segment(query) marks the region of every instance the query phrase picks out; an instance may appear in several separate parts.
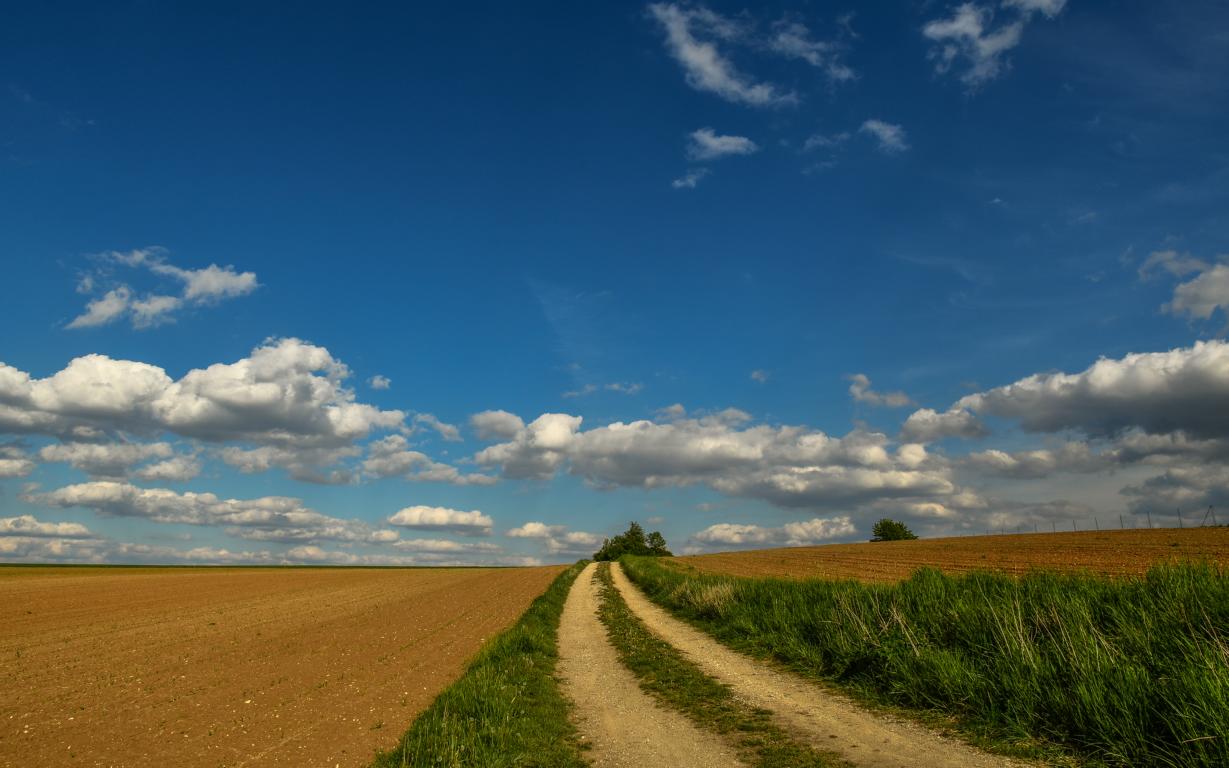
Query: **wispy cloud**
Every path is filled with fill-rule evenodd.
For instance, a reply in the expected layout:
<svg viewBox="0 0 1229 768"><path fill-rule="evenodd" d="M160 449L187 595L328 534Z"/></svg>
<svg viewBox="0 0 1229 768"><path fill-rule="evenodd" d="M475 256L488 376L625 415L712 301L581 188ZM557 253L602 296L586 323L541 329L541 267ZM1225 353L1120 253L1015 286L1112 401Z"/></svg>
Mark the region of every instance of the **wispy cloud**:
<svg viewBox="0 0 1229 768"><path fill-rule="evenodd" d="M749 138L735 135L719 135L711 128L705 127L692 132L689 136L689 144L687 150L687 154L690 159L698 161L711 160L733 155L748 155L753 154L759 150L759 146Z"/></svg>
<svg viewBox="0 0 1229 768"><path fill-rule="evenodd" d="M215 264L199 269L184 269L168 263L165 248L154 246L125 252L113 251L99 255L104 264L146 269L156 275L170 278L183 284L178 295L151 293L138 297L128 285L121 283L101 296L88 302L84 312L66 325L68 329L77 329L107 325L127 317L134 328L143 329L173 321L174 313L187 306L206 306L249 294L259 286L255 272L237 272L233 266L221 267ZM76 287L78 293L89 294L94 292L106 273L101 271L81 276Z"/></svg>
<svg viewBox="0 0 1229 768"><path fill-rule="evenodd" d="M904 128L900 125L890 123L877 119L867 119L860 128L858 132L872 135L878 142L879 151L889 154L899 153L909 149Z"/></svg>
<svg viewBox="0 0 1229 768"><path fill-rule="evenodd" d="M702 179L710 175L711 171L707 168L698 168L690 170L683 176L672 181L671 186L676 189L694 189Z"/></svg>
<svg viewBox="0 0 1229 768"><path fill-rule="evenodd" d="M992 6L966 2L957 7L950 17L932 20L923 26L922 34L936 45L928 52L937 72L944 75L960 64L964 64L960 78L969 88L975 89L999 76L1009 63L1005 55L1020 43L1026 25L1037 12L1051 19L1063 10L1066 0L1004 0L1003 7L1010 10L1011 19L995 25L995 11Z"/></svg>
<svg viewBox="0 0 1229 768"><path fill-rule="evenodd" d="M797 104L797 95L772 84L758 81L737 69L718 47L717 41L730 42L745 38L746 30L740 22L723 17L702 6L686 7L671 3L655 3L648 6L649 15L659 23L665 32L667 48L684 70L686 82L696 90L712 93L730 102L761 107Z"/></svg>

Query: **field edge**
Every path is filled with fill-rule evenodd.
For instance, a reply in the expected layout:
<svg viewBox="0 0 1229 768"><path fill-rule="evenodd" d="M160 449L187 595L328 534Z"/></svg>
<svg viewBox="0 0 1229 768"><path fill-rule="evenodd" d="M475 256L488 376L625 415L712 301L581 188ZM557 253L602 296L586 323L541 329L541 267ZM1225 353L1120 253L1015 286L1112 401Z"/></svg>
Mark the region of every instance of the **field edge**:
<svg viewBox="0 0 1229 768"><path fill-rule="evenodd" d="M568 715L571 707L559 690L555 674L557 659L557 632L563 605L571 586L588 561L581 561L564 570L529 607L513 626L493 638L480 651L460 678L447 688L416 718L394 749L377 754L369 768L396 768L415 766L539 766L543 768L581 768L589 764L582 758L579 736Z"/></svg>

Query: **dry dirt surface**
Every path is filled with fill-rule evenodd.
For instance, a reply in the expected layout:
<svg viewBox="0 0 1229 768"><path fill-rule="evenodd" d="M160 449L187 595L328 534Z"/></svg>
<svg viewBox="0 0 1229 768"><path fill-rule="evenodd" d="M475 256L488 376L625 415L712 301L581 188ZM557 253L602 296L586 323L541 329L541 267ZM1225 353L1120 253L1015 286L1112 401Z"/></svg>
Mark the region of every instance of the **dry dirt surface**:
<svg viewBox="0 0 1229 768"><path fill-rule="evenodd" d="M991 755L912 723L865 711L846 698L764 662L737 654L702 632L674 618L646 598L628 579L617 562L612 567L614 582L631 609L651 631L687 655L705 673L730 686L741 700L772 712L782 728L820 749L835 751L852 764L864 768L1002 768L1028 765L1011 759Z"/></svg>
<svg viewBox="0 0 1229 768"><path fill-rule="evenodd" d="M459 675L483 641L512 623L561 570L557 568L507 569L432 569L46 568L0 567L0 767L17 768L44 766L175 766L183 768L244 766L351 767L367 764L377 749L392 748L418 712Z"/></svg>
<svg viewBox="0 0 1229 768"><path fill-rule="evenodd" d="M661 707L640 688L635 676L622 665L596 613L601 601L598 584L594 580L597 564L590 564L577 578L564 605L558 637L559 667L563 693L573 702L573 713L582 736L590 748L586 756L599 768L680 768L686 766L717 768L740 765L730 748L716 736L700 730L679 713Z"/></svg>
<svg viewBox="0 0 1229 768"><path fill-rule="evenodd" d="M1229 568L1229 527L1175 529L1148 529L958 537L910 541L845 544L713 554L676 558L677 561L703 571L741 576L799 578L852 578L867 581L896 581L908 577L917 567L930 566L949 572L984 570L1020 574L1036 568L1092 572L1112 576L1140 575L1153 564L1174 560L1207 560Z"/></svg>

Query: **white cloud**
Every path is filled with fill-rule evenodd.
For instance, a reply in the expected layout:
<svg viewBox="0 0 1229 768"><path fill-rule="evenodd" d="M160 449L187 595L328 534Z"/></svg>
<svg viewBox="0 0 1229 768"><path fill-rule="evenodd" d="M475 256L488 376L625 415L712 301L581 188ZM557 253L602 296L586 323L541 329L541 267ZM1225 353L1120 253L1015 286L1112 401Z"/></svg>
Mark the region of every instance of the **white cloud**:
<svg viewBox="0 0 1229 768"><path fill-rule="evenodd" d="M173 455L172 445L164 442L149 443L66 443L49 445L40 449L39 458L45 462L67 462L75 469L85 472L93 478L121 478L127 475L132 465L151 459L167 459Z"/></svg>
<svg viewBox="0 0 1229 768"><path fill-rule="evenodd" d="M386 543L397 539L396 531L377 530L362 521L334 518L306 508L299 499L277 496L248 499L222 499L211 493L177 492L166 489L140 488L124 482L94 481L67 486L45 493L34 493L23 497L29 502L51 507L67 508L78 507L91 509L100 515L144 518L154 522L209 526L227 526L226 533L248 539L270 541L302 541L331 540L374 543Z"/></svg>
<svg viewBox="0 0 1229 768"><path fill-rule="evenodd" d="M94 327L111 323L122 316L129 310L131 301L131 292L127 287L122 286L109 291L103 296L88 302L84 313L70 322L66 327L70 329Z"/></svg>
<svg viewBox="0 0 1229 768"><path fill-rule="evenodd" d="M823 69L832 82L842 82L856 79L856 73L839 59L843 46L835 42L814 40L809 29L803 24L793 20L782 19L773 24L771 35L768 42L769 49L778 54L790 58L800 59L817 68Z"/></svg>
<svg viewBox="0 0 1229 768"><path fill-rule="evenodd" d="M297 452L301 463L313 449L343 449L375 430L403 427L405 414L356 402L353 391L343 385L350 371L323 348L294 339L269 340L243 360L191 370L177 381L157 366L93 354L74 359L62 370L47 379L33 379L26 373L0 362L0 431L98 439L116 433L150 434L166 431L179 436L219 443L238 441L281 449L289 455ZM327 451L319 456L336 457Z"/></svg>
<svg viewBox="0 0 1229 768"><path fill-rule="evenodd" d="M523 421L519 416L503 410L488 410L470 416L470 424L481 440L507 439L512 437L525 426Z"/></svg>
<svg viewBox="0 0 1229 768"><path fill-rule="evenodd" d="M173 320L173 313L187 305L201 306L215 304L223 300L247 295L259 287L255 272L238 272L231 266L219 267L216 263L201 269L185 269L169 264L166 260L167 250L157 246L125 252L113 251L99 255L104 261L129 267L143 267L157 275L171 278L183 284L181 295L151 294L136 299L128 285L118 285L100 298L88 302L85 312L65 326L71 329L93 327L109 324L127 316L134 328L150 328ZM77 293L92 293L104 273L87 275L78 280Z"/></svg>
<svg viewBox="0 0 1229 768"><path fill-rule="evenodd" d="M455 467L434 460L420 451L410 450L408 441L402 435L391 435L369 443L368 456L361 465L365 474L375 478L399 477L414 482L443 482L455 485L491 485L498 482L497 478L477 473L463 474Z"/></svg>
<svg viewBox="0 0 1229 768"><path fill-rule="evenodd" d="M510 529L506 533L507 536L517 538L538 538L545 539L562 533L567 527L558 525L550 526L540 522L527 522L520 526Z"/></svg>
<svg viewBox="0 0 1229 768"><path fill-rule="evenodd" d="M1039 12L1049 18L1057 16L1065 7L1067 0L1003 0L1004 7L1013 7L1027 13Z"/></svg>
<svg viewBox="0 0 1229 768"><path fill-rule="evenodd" d="M730 102L754 106L779 106L797 103L797 95L768 83L758 82L739 71L718 48L717 41L735 41L745 36L746 31L741 24L721 16L701 6L685 7L671 3L655 3L648 6L650 16L660 23L666 34L667 49L684 69L686 82L696 90L712 93Z"/></svg>
<svg viewBox="0 0 1229 768"><path fill-rule="evenodd" d="M591 384L587 384L577 390L568 391L561 394L565 398L571 398L582 397L593 394L600 391L606 391L615 392L627 395L635 395L639 393L643 390L643 385L639 383L632 383L614 382L601 385Z"/></svg>
<svg viewBox="0 0 1229 768"><path fill-rule="evenodd" d="M913 401L902 391L882 393L874 391L871 387L871 381L866 375L858 373L846 377L851 381L849 392L855 401L875 406L900 407L912 405Z"/></svg>
<svg viewBox="0 0 1229 768"><path fill-rule="evenodd" d="M432 414L426 413L419 413L414 416L414 423L424 425L438 433L445 441L452 442L458 442L462 440L459 429L455 426L442 421Z"/></svg>
<svg viewBox="0 0 1229 768"><path fill-rule="evenodd" d="M839 132L841 133L827 135L818 133L812 135L806 139L803 146L803 150L808 152L820 148L827 148L838 147L850 138L849 132Z"/></svg>
<svg viewBox="0 0 1229 768"><path fill-rule="evenodd" d="M707 177L710 173L709 169L705 168L690 169L685 175L670 182L674 189L694 189L703 178Z"/></svg>
<svg viewBox="0 0 1229 768"><path fill-rule="evenodd" d="M859 129L859 133L868 133L877 139L879 151L888 154L893 154L909 150L905 132L902 126L885 122L877 119L867 119Z"/></svg>
<svg viewBox="0 0 1229 768"><path fill-rule="evenodd" d="M1058 15L1065 6L1066 0L1004 0L1003 7L1013 12L1010 20L995 26L995 12L991 6L967 2L958 6L949 18L932 20L923 26L922 34L936 44L929 53L939 74L948 73L958 62L963 62L964 68L960 78L969 88L974 89L997 77L1009 64L1006 55L1021 42L1024 28L1036 12L1050 19Z"/></svg>
<svg viewBox="0 0 1229 768"><path fill-rule="evenodd" d="M712 525L693 535L692 539L705 545L724 545L743 546L750 545L793 546L804 546L855 534L857 530L848 515L829 518L815 518L805 521L787 523L778 529L751 524L723 523Z"/></svg>
<svg viewBox="0 0 1229 768"><path fill-rule="evenodd" d="M370 388L378 390L388 390L391 386L391 379L382 375L373 375L368 381Z"/></svg>
<svg viewBox="0 0 1229 768"><path fill-rule="evenodd" d="M448 531L470 536L485 536L490 535L493 522L490 517L476 510L466 512L448 508L418 505L404 508L387 519L389 523L397 526L421 530Z"/></svg>
<svg viewBox="0 0 1229 768"><path fill-rule="evenodd" d="M1190 281L1180 284L1175 288L1172 301L1163 307L1166 311L1176 315L1186 315L1192 318L1206 320L1219 308L1222 313L1229 314L1229 265L1218 264L1203 271Z"/></svg>
<svg viewBox="0 0 1229 768"><path fill-rule="evenodd" d="M919 409L909 416L902 427L901 433L902 439L919 443L928 443L949 437L972 438L980 438L989 434L988 429L979 421L975 415L962 408L955 407L941 414L930 408Z"/></svg>
<svg viewBox="0 0 1229 768"><path fill-rule="evenodd" d="M0 444L0 478L19 478L28 476L34 469L36 465L20 447L11 444L7 445Z"/></svg>
<svg viewBox="0 0 1229 768"><path fill-rule="evenodd" d="M195 456L181 455L166 460L150 464L138 469L133 473L135 477L148 482L185 482L198 476L201 471L201 463Z"/></svg>
<svg viewBox="0 0 1229 768"><path fill-rule="evenodd" d="M751 372L750 377L753 380L759 383L765 383L770 379L770 374L767 370L757 369Z"/></svg>
<svg viewBox="0 0 1229 768"><path fill-rule="evenodd" d="M689 136L689 144L687 150L688 157L694 161L705 161L733 155L749 155L759 151L759 146L749 138L733 135L717 135L712 128L705 127L692 132Z"/></svg>
<svg viewBox="0 0 1229 768"><path fill-rule="evenodd" d="M597 534L580 531L568 531L565 525L549 525L534 521L506 531L505 535L509 537L542 540L545 551L551 554L590 554L602 544L603 537Z"/></svg>
<svg viewBox="0 0 1229 768"><path fill-rule="evenodd" d="M1172 275L1180 277L1193 273L1205 271L1211 266L1206 262L1187 253L1182 253L1172 250L1152 252L1137 270L1141 280L1145 280L1153 276L1157 268L1162 269Z"/></svg>
<svg viewBox="0 0 1229 768"><path fill-rule="evenodd" d="M502 549L497 545L484 542L459 542L442 539L409 539L395 542L392 546L396 549L403 551L431 553L465 553L496 552Z"/></svg>
<svg viewBox="0 0 1229 768"><path fill-rule="evenodd" d="M1072 429L1093 437L1112 436L1134 428L1153 435L1181 432L1196 438L1229 438L1229 345L1222 341L1208 341L1164 352L1130 354L1120 359L1102 358L1085 370L1076 374L1054 373L1035 374L1011 384L964 397L952 408L1017 420L1026 431L1053 432Z"/></svg>
<svg viewBox="0 0 1229 768"><path fill-rule="evenodd" d="M704 484L726 495L759 498L784 507L817 507L854 505L878 498L945 496L957 492L945 467L930 459L919 445L891 454L886 436L857 430L840 439L801 427L743 426L749 416L734 409L689 419L681 408L669 412L670 423L643 421L615 423L581 432L581 418L564 414L543 414L509 441L489 447L474 457L481 466L496 466L509 478L548 478L564 468L599 487L668 487Z"/></svg>
<svg viewBox="0 0 1229 768"><path fill-rule="evenodd" d="M22 515L14 517L0 518L0 537L44 537L67 538L92 538L93 534L83 525L78 523L64 522L59 523L41 522L31 515Z"/></svg>

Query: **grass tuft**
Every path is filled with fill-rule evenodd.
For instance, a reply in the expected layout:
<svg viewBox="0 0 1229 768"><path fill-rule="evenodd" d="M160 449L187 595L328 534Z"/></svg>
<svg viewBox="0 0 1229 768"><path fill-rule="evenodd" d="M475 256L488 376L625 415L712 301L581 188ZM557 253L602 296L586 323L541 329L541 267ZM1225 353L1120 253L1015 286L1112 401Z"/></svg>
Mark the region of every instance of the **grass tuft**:
<svg viewBox="0 0 1229 768"><path fill-rule="evenodd" d="M770 712L748 706L737 700L730 687L710 677L689 661L676 649L650 632L630 610L612 582L609 563L601 563L597 574L601 581L603 598L599 615L621 660L638 678L643 689L669 706L682 712L701 727L722 735L738 748L741 757L750 764L764 768L827 768L848 764L831 753L817 751L794 740L772 722ZM695 593L705 605L710 605L713 596L722 594L719 590Z"/></svg>
<svg viewBox="0 0 1229 768"><path fill-rule="evenodd" d="M487 644L459 680L446 689L414 722L395 749L378 755L371 768L427 767L442 768L522 766L532 768L580 768L588 764L581 756L577 732L568 717L569 705L559 692L554 675L557 658L557 631L564 601L584 563L578 563L562 573L530 606L517 623Z"/></svg>
<svg viewBox="0 0 1229 768"><path fill-rule="evenodd" d="M1057 743L1095 761L1124 766L1229 766L1229 575L1209 564L1156 565L1142 578L1111 580L1093 576L1036 572L1019 578L982 571L953 577L927 568L898 584L870 585L849 581L746 578L694 573L647 558L624 558L625 571L651 598L739 651L777 659L804 675L841 683L879 702L954 716L964 727L999 744Z"/></svg>

